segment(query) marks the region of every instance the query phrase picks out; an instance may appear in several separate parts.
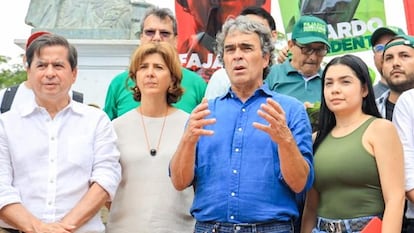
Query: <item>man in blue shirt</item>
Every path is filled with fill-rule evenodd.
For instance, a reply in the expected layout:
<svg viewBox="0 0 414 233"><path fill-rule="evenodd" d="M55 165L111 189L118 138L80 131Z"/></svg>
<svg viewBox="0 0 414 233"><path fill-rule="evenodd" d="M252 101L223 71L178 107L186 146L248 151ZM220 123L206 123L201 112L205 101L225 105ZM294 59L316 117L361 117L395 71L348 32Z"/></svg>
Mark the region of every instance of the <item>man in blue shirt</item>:
<svg viewBox="0 0 414 233"><path fill-rule="evenodd" d="M196 220L195 232L251 232L278 233L293 232L293 220L298 217L299 212L295 199L296 193L308 190L312 185L313 177L311 129L308 117L302 103L292 97L287 96L270 91L267 85L262 85L272 63L274 46L271 41L270 31L263 24L250 20L244 16L240 16L235 19L229 19L223 26L221 33L217 35L217 50L230 79L231 87L226 95L209 101L205 100L193 110L183 137L170 165L172 182L176 189L182 190L192 184L195 189L195 197L191 211Z"/></svg>

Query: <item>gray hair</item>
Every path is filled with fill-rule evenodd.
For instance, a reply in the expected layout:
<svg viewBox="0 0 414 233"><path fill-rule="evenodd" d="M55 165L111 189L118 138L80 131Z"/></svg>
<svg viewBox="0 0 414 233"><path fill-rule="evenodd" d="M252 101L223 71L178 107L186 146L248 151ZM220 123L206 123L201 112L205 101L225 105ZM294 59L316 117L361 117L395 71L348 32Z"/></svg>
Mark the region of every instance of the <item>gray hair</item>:
<svg viewBox="0 0 414 233"><path fill-rule="evenodd" d="M149 17L151 15L157 16L159 18L163 20L164 20L167 18L168 18L172 21L173 25L173 32L175 36L178 34L177 29L177 22L175 17L173 13L170 9L166 8L160 8L156 6L152 7L150 7L145 13L145 14L142 19L140 25L140 32L142 35L144 28L144 23L148 16Z"/></svg>
<svg viewBox="0 0 414 233"><path fill-rule="evenodd" d="M262 55L270 54L269 64L263 71L263 80L269 72L269 67L273 65L273 61L275 57L274 52L274 46L272 42L272 38L270 30L266 26L259 22L250 19L246 16L242 15L233 19L229 19L223 24L222 29L216 36L216 53L219 57L220 61L224 64L223 62L224 46L224 41L228 34L233 31L237 31L248 34L255 33L257 34L260 40Z"/></svg>

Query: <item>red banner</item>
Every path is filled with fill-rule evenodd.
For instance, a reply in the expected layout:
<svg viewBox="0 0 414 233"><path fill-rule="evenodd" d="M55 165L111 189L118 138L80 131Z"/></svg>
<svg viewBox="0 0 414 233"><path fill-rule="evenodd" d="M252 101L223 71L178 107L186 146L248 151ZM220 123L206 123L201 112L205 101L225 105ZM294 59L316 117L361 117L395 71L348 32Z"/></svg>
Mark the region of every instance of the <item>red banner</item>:
<svg viewBox="0 0 414 233"><path fill-rule="evenodd" d="M178 43L177 47L180 55L180 59L183 66L200 74L207 82L214 71L221 67L221 65L214 53L215 34L220 30L223 23L229 16L237 16L246 6L258 6L263 8L270 12L270 0L187 0L175 0L175 11L178 23Z"/></svg>
<svg viewBox="0 0 414 233"><path fill-rule="evenodd" d="M407 31L409 35L414 35L414 1L412 0L404 0L404 6L406 18L407 27Z"/></svg>

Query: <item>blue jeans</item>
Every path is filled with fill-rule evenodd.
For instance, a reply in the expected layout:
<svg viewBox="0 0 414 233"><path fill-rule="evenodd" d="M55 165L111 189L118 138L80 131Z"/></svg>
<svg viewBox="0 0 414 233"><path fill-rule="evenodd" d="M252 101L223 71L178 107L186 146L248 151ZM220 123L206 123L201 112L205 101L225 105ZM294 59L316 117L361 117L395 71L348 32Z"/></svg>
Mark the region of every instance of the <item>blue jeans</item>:
<svg viewBox="0 0 414 233"><path fill-rule="evenodd" d="M294 231L292 222L274 222L254 224L240 224L224 223L202 222L197 221L195 227L194 233L293 233Z"/></svg>

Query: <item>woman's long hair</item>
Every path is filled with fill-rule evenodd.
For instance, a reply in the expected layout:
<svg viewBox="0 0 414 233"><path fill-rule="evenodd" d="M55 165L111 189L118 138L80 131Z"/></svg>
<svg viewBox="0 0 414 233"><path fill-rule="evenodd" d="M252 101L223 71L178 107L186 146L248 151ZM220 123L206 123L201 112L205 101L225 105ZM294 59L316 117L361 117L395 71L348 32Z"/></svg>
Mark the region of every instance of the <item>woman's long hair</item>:
<svg viewBox="0 0 414 233"><path fill-rule="evenodd" d="M319 130L316 137L315 141L313 145L314 153L320 144L336 125L336 120L333 112L327 107L324 95L325 84L325 79L327 70L333 65L341 64L346 66L353 70L353 71L360 81L362 86L366 86L368 92L367 96L362 98L362 111L366 114L374 116L374 117L381 118L381 116L376 105L374 93L370 76L369 71L367 66L362 59L354 55L346 55L334 58L327 64L323 72L322 77L321 105L319 115Z"/></svg>

